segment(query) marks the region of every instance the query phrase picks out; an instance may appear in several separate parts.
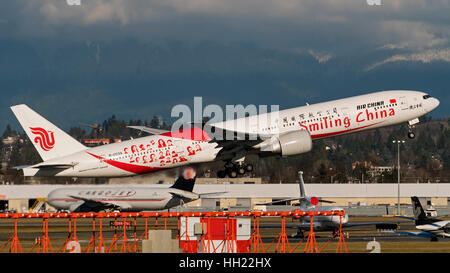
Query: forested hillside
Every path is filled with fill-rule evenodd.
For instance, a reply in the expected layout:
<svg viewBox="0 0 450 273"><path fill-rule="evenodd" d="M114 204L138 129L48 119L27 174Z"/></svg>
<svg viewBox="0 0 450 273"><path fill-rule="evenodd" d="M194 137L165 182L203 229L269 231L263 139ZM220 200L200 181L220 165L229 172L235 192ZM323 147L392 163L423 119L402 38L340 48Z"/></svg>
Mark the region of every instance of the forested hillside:
<svg viewBox="0 0 450 273"><path fill-rule="evenodd" d="M263 177L263 182L276 183L292 182L297 180L297 170L303 170L305 182L324 183L358 183L362 181L366 183L375 182L391 183L397 181L397 145L392 140L403 140L407 142L401 145L401 182L450 182L450 119L433 119L425 117L415 128L416 138L412 140L407 138L407 124L315 141L312 152L284 158L276 157L259 158L251 155L247 160L255 165L255 172L251 175ZM138 131L127 128L128 125L143 125L155 128L170 129L170 126L163 122L161 118L155 117L151 120L121 120L113 116L99 124L97 130L85 127L71 127L69 133L79 140L90 139L94 136L111 140L119 138L123 140L138 137L145 134ZM14 137L18 139L15 143L7 145L1 142L2 159L8 167L32 164L40 161L40 157L22 131L18 133L7 126L1 138ZM199 175L209 174L213 178L217 171L223 166L223 162L214 162L197 166ZM387 166L394 167L394 171L372 176L369 173L370 166ZM2 168L3 173L15 173L11 170Z"/></svg>

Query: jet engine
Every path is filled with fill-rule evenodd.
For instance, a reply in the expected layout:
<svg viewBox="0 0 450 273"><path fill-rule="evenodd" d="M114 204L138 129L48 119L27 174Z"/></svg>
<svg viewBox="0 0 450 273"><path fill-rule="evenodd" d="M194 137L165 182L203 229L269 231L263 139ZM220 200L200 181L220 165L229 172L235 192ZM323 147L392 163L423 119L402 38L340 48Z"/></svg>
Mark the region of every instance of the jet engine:
<svg viewBox="0 0 450 273"><path fill-rule="evenodd" d="M269 151L275 153L281 153L282 156L286 156L300 154L308 152L312 150L312 141L310 133L306 130L298 130L289 132L275 136L268 140L267 140L260 144L260 151Z"/></svg>

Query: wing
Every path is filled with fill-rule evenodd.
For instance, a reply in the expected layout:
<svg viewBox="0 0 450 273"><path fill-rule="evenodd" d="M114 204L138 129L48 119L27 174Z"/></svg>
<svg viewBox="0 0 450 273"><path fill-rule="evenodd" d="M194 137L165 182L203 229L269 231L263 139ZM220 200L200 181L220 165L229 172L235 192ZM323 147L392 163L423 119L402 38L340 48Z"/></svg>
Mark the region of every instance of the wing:
<svg viewBox="0 0 450 273"><path fill-rule="evenodd" d="M279 200L274 201L270 202L254 204L257 205L270 205L279 203L284 202L299 200L301 202L308 199L304 197L300 198L291 198ZM320 199L319 198L318 202L327 203L334 203L336 202L328 200Z"/></svg>
<svg viewBox="0 0 450 273"><path fill-rule="evenodd" d="M275 201L262 203L254 204L257 205L270 205L284 202L291 201L300 200L300 198L289 198L287 199L277 200Z"/></svg>
<svg viewBox="0 0 450 273"><path fill-rule="evenodd" d="M401 231L395 231L397 230L392 231L388 230L389 231L382 231L388 233L393 233L405 235L410 236L419 237L430 238L434 238L437 237L433 234L428 232L419 232Z"/></svg>
<svg viewBox="0 0 450 273"><path fill-rule="evenodd" d="M254 146L261 143L266 140L271 138L274 134L256 134L240 132L236 131L232 131L217 127L206 124L205 123L202 130L208 130L214 134L214 138L208 142L213 143L217 143L217 148L222 148L218 154L217 157L225 156L229 154L234 154L240 151L246 150L250 150L254 149Z"/></svg>
<svg viewBox="0 0 450 273"><path fill-rule="evenodd" d="M111 208L122 209L128 209L132 206L125 202L107 202L76 196L70 196L71 198L82 201L77 207L77 210L83 211L86 210L91 210L89 211L96 210L100 211L99 210Z"/></svg>
<svg viewBox="0 0 450 273"><path fill-rule="evenodd" d="M126 126L129 128L138 130L152 134L156 134L155 135L166 133L170 131L165 130L152 128L144 126Z"/></svg>

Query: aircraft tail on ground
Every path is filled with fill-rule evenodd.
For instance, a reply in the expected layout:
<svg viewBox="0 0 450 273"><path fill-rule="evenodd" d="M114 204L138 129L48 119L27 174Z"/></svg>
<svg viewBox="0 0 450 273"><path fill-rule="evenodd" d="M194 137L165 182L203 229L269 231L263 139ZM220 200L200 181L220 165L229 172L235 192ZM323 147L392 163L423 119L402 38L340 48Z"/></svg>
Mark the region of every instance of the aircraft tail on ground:
<svg viewBox="0 0 450 273"><path fill-rule="evenodd" d="M11 109L41 157L43 161L68 155L86 149L86 147L50 122L24 104L20 105L12 106Z"/></svg>
<svg viewBox="0 0 450 273"><path fill-rule="evenodd" d="M431 223L433 219L427 216L420 200L417 196L412 196L411 199L412 204L413 208L414 218L416 222L416 225Z"/></svg>
<svg viewBox="0 0 450 273"><path fill-rule="evenodd" d="M187 191L192 192L194 187L196 177L196 173L194 169L192 168L186 168L185 170L184 168L182 175L180 175L173 185L170 188L178 189Z"/></svg>

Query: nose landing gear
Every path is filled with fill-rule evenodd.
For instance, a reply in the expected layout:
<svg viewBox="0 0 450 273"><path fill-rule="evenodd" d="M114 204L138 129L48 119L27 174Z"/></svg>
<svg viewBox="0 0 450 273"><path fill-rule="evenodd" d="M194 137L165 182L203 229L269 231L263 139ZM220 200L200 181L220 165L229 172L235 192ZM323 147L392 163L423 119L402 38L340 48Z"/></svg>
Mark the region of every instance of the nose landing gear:
<svg viewBox="0 0 450 273"><path fill-rule="evenodd" d="M415 133L413 131L414 127L415 129L415 124L419 123L419 119L417 118L408 122L408 138L410 139L414 139L415 137Z"/></svg>

